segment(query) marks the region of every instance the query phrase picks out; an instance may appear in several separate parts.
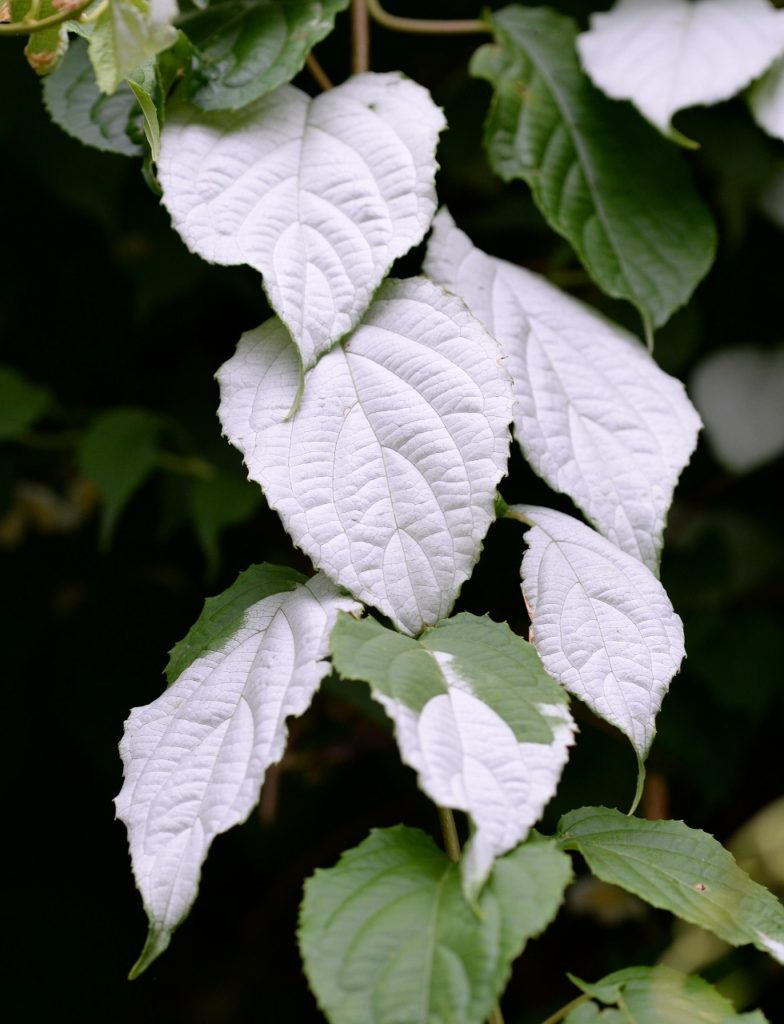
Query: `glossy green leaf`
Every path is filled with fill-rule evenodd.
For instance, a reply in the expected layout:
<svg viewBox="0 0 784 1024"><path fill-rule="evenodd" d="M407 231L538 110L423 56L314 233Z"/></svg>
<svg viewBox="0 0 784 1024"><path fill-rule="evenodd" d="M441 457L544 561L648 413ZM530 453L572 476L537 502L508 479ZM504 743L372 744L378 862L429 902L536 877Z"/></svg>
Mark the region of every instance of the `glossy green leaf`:
<svg viewBox="0 0 784 1024"><path fill-rule="evenodd" d="M551 226L569 241L598 285L611 296L628 299L640 310L647 332L665 323L673 311L685 303L712 263L716 242L715 228L705 205L698 196L680 155L629 107L610 101L594 88L580 68L575 51L576 25L572 20L546 8L524 8L514 4L492 15L497 42L482 47L473 58L471 73L492 83L494 94L486 125L485 143L492 166L504 180L523 179L530 185L535 201Z"/></svg>
<svg viewBox="0 0 784 1024"><path fill-rule="evenodd" d="M194 528L206 560L209 573L216 571L220 561L219 538L224 529L246 521L262 502L262 495L259 489L240 476L221 472L207 479L195 481L190 492L190 507Z"/></svg>
<svg viewBox="0 0 784 1024"><path fill-rule="evenodd" d="M100 489L104 499L100 530L100 541L102 546L108 545L118 518L124 507L149 474L155 463L160 420L156 415L146 410L129 407L113 409L96 418L80 442L78 453L80 468Z"/></svg>
<svg viewBox="0 0 784 1024"><path fill-rule="evenodd" d="M737 1014L731 1002L700 977L686 975L660 965L655 967L632 967L614 973L594 984L587 984L572 976L572 981L587 994L603 1004L617 1004L621 1011L609 1010L600 1011L597 1002L585 1003L574 1009L565 1019L565 1024L587 1024L591 1021L601 1022L621 1021L625 1024L741 1024L765 1024L766 1018L759 1012Z"/></svg>
<svg viewBox="0 0 784 1024"><path fill-rule="evenodd" d="M307 975L319 1003L331 1024L482 1024L505 986L512 964L528 939L540 933L554 917L572 872L551 840L536 837L498 861L481 896L478 915L463 898L458 867L427 836L417 830L399 827L374 831L358 847L344 854L334 868L319 871L306 883L300 921L299 940Z"/></svg>
<svg viewBox="0 0 784 1024"><path fill-rule="evenodd" d="M200 53L202 80L191 94L191 102L205 110L236 110L288 82L300 71L311 48L332 31L336 14L347 7L349 0L224 0L190 16L184 23L189 38Z"/></svg>
<svg viewBox="0 0 784 1024"><path fill-rule="evenodd" d="M297 585L305 582L305 576L288 567L265 564L251 566L240 574L233 584L218 596L206 599L201 614L184 638L171 649L165 673L168 682L173 683L195 660L211 650L219 650L227 639L237 632L248 607L272 595L294 590Z"/></svg>
<svg viewBox="0 0 784 1024"><path fill-rule="evenodd" d="M102 92L112 94L125 78L156 54L173 45L177 39L177 31L171 23L177 12L176 0L109 0L108 5L97 18L89 38L89 52L99 87Z"/></svg>
<svg viewBox="0 0 784 1024"><path fill-rule="evenodd" d="M72 41L68 51L57 73L46 77L43 83L43 99L51 117L64 131L86 145L102 150L129 156L141 155L141 148L128 137L126 130L130 116L135 106L133 96L125 85L108 97L100 92L87 53L87 45L81 38Z"/></svg>
<svg viewBox="0 0 784 1024"><path fill-rule="evenodd" d="M15 370L6 366L0 366L0 440L16 437L25 431L45 413L51 401L51 396L46 389L29 381Z"/></svg>
<svg viewBox="0 0 784 1024"><path fill-rule="evenodd" d="M585 807L566 814L559 824L560 841L564 848L581 852L595 875L606 882L620 886L651 904L714 933L732 945L752 944L784 963L784 907L773 894L752 880L739 868L734 859L713 837L702 831L690 828L680 821L648 821L624 815L616 810L600 807Z"/></svg>

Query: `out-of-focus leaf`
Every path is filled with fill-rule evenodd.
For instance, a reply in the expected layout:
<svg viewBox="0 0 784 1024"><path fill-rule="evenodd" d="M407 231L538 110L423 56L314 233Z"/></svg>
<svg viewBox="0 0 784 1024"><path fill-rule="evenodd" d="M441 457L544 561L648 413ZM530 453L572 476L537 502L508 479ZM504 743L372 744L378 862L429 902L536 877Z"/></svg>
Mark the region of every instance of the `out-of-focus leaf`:
<svg viewBox="0 0 784 1024"><path fill-rule="evenodd" d="M262 502L262 495L258 488L241 477L225 473L218 473L209 478L195 481L190 490L190 507L195 531L205 556L208 574L217 571L220 559L219 538L224 529L242 522L249 518Z"/></svg>
<svg viewBox="0 0 784 1024"><path fill-rule="evenodd" d="M15 437L22 433L46 412L51 402L51 395L46 389L29 381L15 370L7 366L0 366L0 440Z"/></svg>

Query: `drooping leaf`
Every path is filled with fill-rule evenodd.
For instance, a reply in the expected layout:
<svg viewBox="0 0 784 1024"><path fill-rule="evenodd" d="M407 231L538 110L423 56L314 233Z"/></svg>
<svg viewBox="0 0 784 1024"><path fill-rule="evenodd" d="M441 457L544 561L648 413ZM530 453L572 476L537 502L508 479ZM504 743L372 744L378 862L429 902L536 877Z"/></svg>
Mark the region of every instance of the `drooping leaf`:
<svg viewBox="0 0 784 1024"><path fill-rule="evenodd" d="M303 714L329 668L325 659L329 634L338 611L360 611L355 602L345 597L321 573L303 585L280 569L254 567L221 598L212 600L185 641L171 654L174 665L185 660L185 654L199 651L170 688L151 704L131 711L121 744L125 781L116 801L117 815L127 826L134 872L149 920L148 940L131 976L139 975L168 946L172 932L187 914L197 894L201 867L214 837L246 819L255 804L267 768L282 757L287 735L286 717ZM285 580L279 593L272 589L283 574Z"/></svg>
<svg viewBox="0 0 784 1024"><path fill-rule="evenodd" d="M759 76L784 49L784 18L765 0L645 0L619 0L610 12L592 14L590 30L578 36L577 45L582 64L592 81L609 97L630 100L662 133L683 139L671 126L674 113L687 107L714 104L732 97Z"/></svg>
<svg viewBox="0 0 784 1024"><path fill-rule="evenodd" d="M51 395L46 389L31 382L11 367L0 365L0 440L17 437L35 423L47 410L51 402Z"/></svg>
<svg viewBox="0 0 784 1024"><path fill-rule="evenodd" d="M784 140L784 57L776 61L761 79L750 90L749 98L752 111L757 122L768 134Z"/></svg>
<svg viewBox="0 0 784 1024"><path fill-rule="evenodd" d="M236 113L205 113L183 106L172 108L162 138L159 172L164 201L176 227L190 249L214 263L249 264L261 272L271 304L294 337L307 367L356 325L393 261L422 239L435 212L435 146L445 120L425 89L397 74L363 74L313 99L292 86L284 86Z"/></svg>
<svg viewBox="0 0 784 1024"><path fill-rule="evenodd" d="M237 110L288 82L300 71L311 48L332 31L336 14L348 6L349 0L225 0L213 3L187 20L188 37L200 51L203 80L189 96L192 103L204 110Z"/></svg>
<svg viewBox="0 0 784 1024"><path fill-rule="evenodd" d="M548 8L524 8L514 4L492 15L497 44L481 47L472 60L472 73L493 83L494 95L486 125L485 143L493 169L505 180L521 178L530 185L534 199L550 225L569 241L595 281L609 295L630 300L640 311L648 331L663 324L689 297L712 263L716 241L715 227L678 153L631 110L606 98L593 87L579 66L575 50L576 24Z"/></svg>
<svg viewBox="0 0 784 1024"><path fill-rule="evenodd" d="M425 264L429 277L458 294L501 344L515 389L515 435L528 462L554 489L568 494L602 534L657 573L665 520L677 479L695 447L700 421L680 382L663 372L635 337L532 272L481 252L457 227L444 209L436 217Z"/></svg>
<svg viewBox="0 0 784 1024"><path fill-rule="evenodd" d="M476 828L467 846L461 867L466 894L473 898L481 889L496 858L521 843L554 793L573 738L574 727L562 688L547 675L533 647L502 624L463 613L428 631L417 641L391 631L371 619L357 621L345 615L339 618L330 641L334 666L343 677L369 682L373 694L394 721L402 759L417 771L422 789L439 805L468 812Z"/></svg>
<svg viewBox="0 0 784 1024"><path fill-rule="evenodd" d="M61 23L51 27L31 33L24 50L25 57L33 70L40 76L47 76L58 68L66 54L69 43L68 35L65 25ZM42 20L61 13L63 9L55 0L40 0L36 13L36 20ZM11 13L14 21L20 20L29 13L31 5L28 0L11 4Z"/></svg>
<svg viewBox="0 0 784 1024"><path fill-rule="evenodd" d="M486 1020L509 975L512 961L519 955L528 939L540 933L554 917L571 874L569 863L559 858L552 841L536 837L499 860L479 900L479 915L468 905L461 891L459 869L420 831L399 827L374 831L358 847L343 854L336 867L319 871L306 883L299 930L300 946L308 978L320 1005L331 1024L478 1024Z"/></svg>
<svg viewBox="0 0 784 1024"><path fill-rule="evenodd" d="M178 13L176 0L109 0L108 5L97 18L89 38L89 53L100 91L112 94L123 81L150 58L177 42L177 31L171 23Z"/></svg>
<svg viewBox="0 0 784 1024"><path fill-rule="evenodd" d="M87 55L87 44L81 38L71 41L69 49L57 73L46 77L43 83L44 102L53 120L66 132L86 145L102 150L129 156L141 155L141 148L128 137L126 130L134 104L133 94L124 85L109 97L101 93L95 79L95 75Z"/></svg>
<svg viewBox="0 0 784 1024"><path fill-rule="evenodd" d="M217 372L222 394L219 414L226 437L242 452L251 478L258 482L294 540L331 578L388 616L404 631L413 634L445 617L479 556L484 535L494 517L495 487L506 469L511 413L511 383L499 360L498 346L458 300L423 278L385 282L357 330L305 374L303 387L297 349L282 324L276 319L243 336L236 354Z"/></svg>
<svg viewBox="0 0 784 1024"><path fill-rule="evenodd" d="M737 473L747 472L779 456L784 450L784 346L769 350L743 346L719 351L710 355L697 366L691 380L695 400L704 419L707 437L718 459L730 470Z"/></svg>
<svg viewBox="0 0 784 1024"><path fill-rule="evenodd" d="M80 442L77 453L80 468L101 490L103 499L100 533L102 546L108 544L120 513L155 465L158 435L162 425L158 416L146 410L129 407L113 409L95 418Z"/></svg>
<svg viewBox="0 0 784 1024"><path fill-rule="evenodd" d="M189 503L195 531L206 560L208 572L214 573L219 565L219 538L224 529L243 522L248 519L261 503L262 497L258 489L240 477L222 472L208 479L195 481L191 488Z"/></svg>
<svg viewBox="0 0 784 1024"><path fill-rule="evenodd" d="M160 133L165 120L165 107L168 94L174 82L181 77L188 84L192 77L193 48L185 35L180 31L173 46L155 58L151 58L128 75L127 84L138 102L143 118L143 128L148 144L151 161L157 161L160 153ZM154 189L159 195L161 189Z"/></svg>
<svg viewBox="0 0 784 1024"><path fill-rule="evenodd" d="M532 639L547 671L600 716L627 734L641 759L645 758L655 734L655 718L668 687L684 656L683 627L660 583L648 568L572 517L543 507L513 506L509 511L534 527L525 535L528 546L521 568L524 595L532 617Z"/></svg>
<svg viewBox="0 0 784 1024"><path fill-rule="evenodd" d="M593 873L606 882L618 885L656 907L667 910L683 919L714 933L732 945L752 944L784 963L784 907L772 893L752 880L739 868L731 854L707 833L670 820L646 821L603 807L587 807L567 813L559 824L560 843L565 849L578 850L586 860Z"/></svg>

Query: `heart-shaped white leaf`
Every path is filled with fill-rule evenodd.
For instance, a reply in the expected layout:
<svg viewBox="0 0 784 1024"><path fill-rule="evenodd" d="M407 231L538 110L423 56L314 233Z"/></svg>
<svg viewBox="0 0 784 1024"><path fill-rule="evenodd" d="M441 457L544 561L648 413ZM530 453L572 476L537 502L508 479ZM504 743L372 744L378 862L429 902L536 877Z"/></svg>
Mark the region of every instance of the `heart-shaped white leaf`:
<svg viewBox="0 0 784 1024"><path fill-rule="evenodd" d="M469 812L476 829L465 849L461 867L465 891L474 898L488 877L495 859L520 844L554 794L573 739L574 726L562 689L545 671L535 649L502 624L463 613L426 632L418 642L390 631L371 619L359 621L340 616L330 639L334 665L343 677L365 680L394 722L402 759L417 771L421 787L438 805Z"/></svg>
<svg viewBox="0 0 784 1024"><path fill-rule="evenodd" d="M673 114L687 107L717 103L731 97L764 72L784 47L784 16L764 0L620 0L609 13L591 15L591 30L578 37L578 49L584 68L595 84L613 99L629 99L662 133L677 135L670 126Z"/></svg>
<svg viewBox="0 0 784 1024"><path fill-rule="evenodd" d="M172 108L162 134L158 175L173 223L190 249L210 261L223 264L249 264L261 272L271 304L295 338L307 367L356 325L393 261L423 239L435 210L435 147L445 119L424 88L398 74L362 74L313 99L288 84L236 112L207 113L183 106Z"/></svg>
<svg viewBox="0 0 784 1024"><path fill-rule="evenodd" d="M329 635L339 610L358 613L358 604L340 593L325 576L319 574L304 585L288 580L283 591L269 594L269 579L261 579L266 596L241 610L235 597L242 578L225 595L229 621L213 601L203 630L215 633L211 647L200 634L203 653L184 670L173 685L154 702L131 712L120 747L125 769L125 783L116 800L117 813L127 826L134 872L150 923L148 940L133 973L139 974L167 947L173 930L186 916L196 896L203 861L214 837L245 819L257 801L267 767L282 758L287 732L286 717L303 714L329 668L326 658ZM248 591L245 585L242 596L246 604Z"/></svg>
<svg viewBox="0 0 784 1024"><path fill-rule="evenodd" d="M769 134L778 138L784 140L784 56L778 60L752 88L749 95L750 104L755 118L760 126Z"/></svg>
<svg viewBox="0 0 784 1024"><path fill-rule="evenodd" d="M495 489L506 468L512 388L496 343L457 299L422 278L385 282L357 330L306 373L302 386L298 353L284 327L275 319L244 335L235 354L217 373L221 388L220 418L225 435L243 454L250 477L260 483L271 506L277 509L293 539L321 569L363 601L377 607L407 633L416 633L447 615L464 580L472 571L494 512ZM297 413L290 414L303 387Z"/></svg>
<svg viewBox="0 0 784 1024"><path fill-rule="evenodd" d="M665 693L684 656L683 627L659 581L645 566L572 517L549 509L525 505L509 509L513 516L531 524L521 570L523 592L532 618L532 640L548 672L607 721L615 725L629 737L642 760L646 756L655 734L655 718Z"/></svg>
<svg viewBox="0 0 784 1024"><path fill-rule="evenodd" d="M436 217L424 268L433 279L458 294L501 344L513 382L516 401L514 419L516 437L527 460L551 487L570 496L602 534L657 572L665 519L678 477L694 449L700 421L681 384L661 370L637 339L587 306L558 290L539 275L481 252L457 227L444 209Z"/></svg>

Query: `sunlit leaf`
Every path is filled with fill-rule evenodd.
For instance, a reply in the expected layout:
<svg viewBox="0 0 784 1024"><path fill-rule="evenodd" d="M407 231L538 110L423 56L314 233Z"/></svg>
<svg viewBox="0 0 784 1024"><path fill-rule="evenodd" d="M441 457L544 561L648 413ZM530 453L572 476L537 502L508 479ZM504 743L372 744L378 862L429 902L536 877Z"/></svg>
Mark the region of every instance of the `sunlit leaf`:
<svg viewBox="0 0 784 1024"><path fill-rule="evenodd" d="M171 23L178 13L176 0L109 0L107 7L100 13L89 36L89 52L100 91L112 94L124 80L151 57L173 45L177 39L177 31Z"/></svg>

